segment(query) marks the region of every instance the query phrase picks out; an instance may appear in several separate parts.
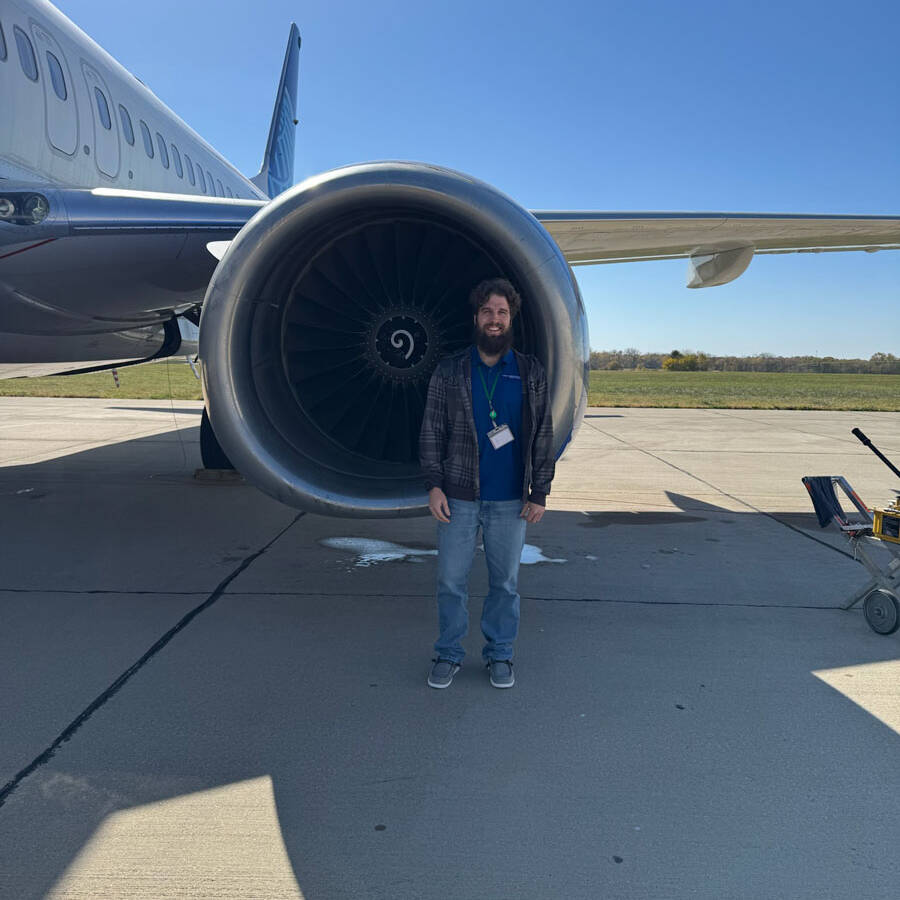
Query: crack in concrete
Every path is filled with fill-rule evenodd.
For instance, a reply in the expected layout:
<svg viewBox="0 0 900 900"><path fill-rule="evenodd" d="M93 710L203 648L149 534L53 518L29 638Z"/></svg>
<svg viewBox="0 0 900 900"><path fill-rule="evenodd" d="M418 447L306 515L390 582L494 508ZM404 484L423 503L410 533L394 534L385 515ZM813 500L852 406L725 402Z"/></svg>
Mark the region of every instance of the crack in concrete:
<svg viewBox="0 0 900 900"><path fill-rule="evenodd" d="M731 494L697 475L649 451L613 434L603 430L592 423L586 423L590 427L598 432L648 456L682 473L728 498L747 507L755 512L767 517L784 527L800 535L850 559L855 559L854 555L845 551L802 530L778 518L776 514L769 513L756 507L744 499Z"/></svg>
<svg viewBox="0 0 900 900"><path fill-rule="evenodd" d="M153 644L141 657L126 670L101 694L78 715L44 751L10 780L0 791L0 808L8 798L24 779L49 761L63 744L72 738L85 722L120 690L127 682L197 616L215 603L225 592L226 587L263 554L306 513L300 512L263 547L244 558L219 584L205 600L188 613L174 626Z"/></svg>
<svg viewBox="0 0 900 900"><path fill-rule="evenodd" d="M719 416L736 419L743 422L747 422L771 428L777 428L805 435L820 437L833 441L854 446L858 443L856 438L846 438L800 428L779 423L766 422L756 418L738 415L733 412L717 409L708 410ZM880 411L859 411L863 415L874 413L876 414ZM779 412L784 410L772 410L772 412Z"/></svg>

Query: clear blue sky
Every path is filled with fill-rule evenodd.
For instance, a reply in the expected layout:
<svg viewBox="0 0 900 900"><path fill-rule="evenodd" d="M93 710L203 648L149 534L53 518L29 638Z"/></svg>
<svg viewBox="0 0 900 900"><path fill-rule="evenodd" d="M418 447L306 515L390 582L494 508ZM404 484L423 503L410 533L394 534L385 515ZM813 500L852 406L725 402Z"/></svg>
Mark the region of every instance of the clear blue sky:
<svg viewBox="0 0 900 900"><path fill-rule="evenodd" d="M297 20L302 36L296 178L357 161L390 158L417 159L456 168L494 184L528 208L900 214L900 5L894 0L843 2L631 2L377 2L157 0L124 5L118 0L60 0L59 7L246 174L259 169L290 21ZM777 353L868 357L876 351L900 353L900 251L758 257L734 284L704 290L686 290L686 261L577 267L588 313L592 348L695 349L718 354Z"/></svg>

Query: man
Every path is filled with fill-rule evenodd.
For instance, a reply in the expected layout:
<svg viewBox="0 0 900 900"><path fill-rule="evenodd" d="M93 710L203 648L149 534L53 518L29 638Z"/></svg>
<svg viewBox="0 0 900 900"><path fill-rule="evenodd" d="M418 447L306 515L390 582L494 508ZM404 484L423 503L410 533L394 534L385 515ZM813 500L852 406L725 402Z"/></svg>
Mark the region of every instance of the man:
<svg viewBox="0 0 900 900"><path fill-rule="evenodd" d="M512 349L512 324L522 301L509 281L497 277L478 284L470 295L475 327L475 345L440 362L431 378L420 436L420 457L431 513L438 521L438 574L437 595L439 630L428 686L448 688L465 655L461 640L468 631L467 586L480 525L491 587L483 604L481 627L485 642L482 654L494 688L511 688L514 683L512 656L519 623L520 601L517 582L526 524L541 521L555 468L546 375L538 360Z"/></svg>

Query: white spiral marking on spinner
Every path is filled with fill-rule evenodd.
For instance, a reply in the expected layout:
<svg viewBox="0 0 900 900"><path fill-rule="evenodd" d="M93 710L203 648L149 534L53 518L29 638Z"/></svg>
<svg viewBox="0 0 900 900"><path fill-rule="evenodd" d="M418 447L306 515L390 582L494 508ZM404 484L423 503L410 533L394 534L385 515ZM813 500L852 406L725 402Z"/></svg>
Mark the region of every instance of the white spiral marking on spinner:
<svg viewBox="0 0 900 900"><path fill-rule="evenodd" d="M399 329L391 334L390 342L392 346L398 349L402 349L403 337L407 339L409 343L409 348L404 356L405 360L410 358L414 350L414 339L410 332L404 329Z"/></svg>

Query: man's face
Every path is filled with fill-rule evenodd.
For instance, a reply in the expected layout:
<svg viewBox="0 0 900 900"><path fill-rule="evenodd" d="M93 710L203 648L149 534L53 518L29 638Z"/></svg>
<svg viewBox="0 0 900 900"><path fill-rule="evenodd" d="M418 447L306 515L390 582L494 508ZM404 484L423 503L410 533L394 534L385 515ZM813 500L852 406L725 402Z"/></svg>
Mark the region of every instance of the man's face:
<svg viewBox="0 0 900 900"><path fill-rule="evenodd" d="M505 297L494 294L489 297L487 302L479 308L476 318L476 325L479 332L492 337L502 335L509 330L511 323L509 304Z"/></svg>
<svg viewBox="0 0 900 900"><path fill-rule="evenodd" d="M486 353L493 355L505 353L512 345L511 315L507 299L500 295L492 294L484 305L480 307L475 317L476 341L478 347Z"/></svg>

